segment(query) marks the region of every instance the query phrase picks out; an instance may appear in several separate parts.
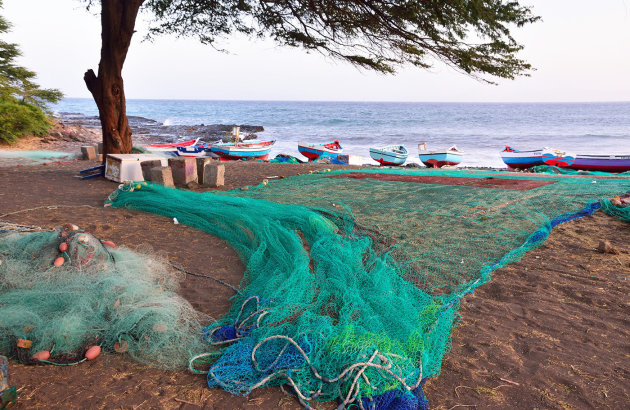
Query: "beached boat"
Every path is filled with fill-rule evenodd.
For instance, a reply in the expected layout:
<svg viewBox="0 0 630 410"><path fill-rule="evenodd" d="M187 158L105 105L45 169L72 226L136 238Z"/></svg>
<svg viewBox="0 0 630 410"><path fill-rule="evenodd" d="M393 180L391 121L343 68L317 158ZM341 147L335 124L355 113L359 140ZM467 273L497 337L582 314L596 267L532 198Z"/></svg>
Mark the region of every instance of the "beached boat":
<svg viewBox="0 0 630 410"><path fill-rule="evenodd" d="M138 145L138 147L149 152L158 154L159 152L165 155L178 156L178 147L189 147L194 146L199 142L199 138L190 140L176 143L160 144L154 144Z"/></svg>
<svg viewBox="0 0 630 410"><path fill-rule="evenodd" d="M426 142L418 145L419 158L428 168L440 168L444 166L457 166L462 160L464 153L454 145L445 150L435 150L431 151L427 149Z"/></svg>
<svg viewBox="0 0 630 410"><path fill-rule="evenodd" d="M592 171L615 172L623 172L630 171L630 154L620 155L587 155L578 154L572 164L567 167L571 169Z"/></svg>
<svg viewBox="0 0 630 410"><path fill-rule="evenodd" d="M236 143L232 142L228 143L221 143L221 142L210 145L211 152L219 156L223 160L257 159L266 160L272 147L276 143L275 139L270 141L263 141L247 143Z"/></svg>
<svg viewBox="0 0 630 410"><path fill-rule="evenodd" d="M524 169L540 165L547 165L563 167L567 167L574 163L576 156L575 154L547 147L538 150L520 151L507 145L501 153L501 157L504 163L511 169Z"/></svg>
<svg viewBox="0 0 630 410"><path fill-rule="evenodd" d="M379 148L371 148L369 150L371 158L380 163L381 166L394 165L402 165L406 160L408 155L408 151L405 146L399 145L393 145Z"/></svg>
<svg viewBox="0 0 630 410"><path fill-rule="evenodd" d="M322 144L312 144L304 142L298 142L298 150L301 154L305 156L311 161L315 160L321 157L326 157L334 159L337 159L338 155L342 153L343 149L338 139L328 143Z"/></svg>
<svg viewBox="0 0 630 410"><path fill-rule="evenodd" d="M189 146L177 147L177 152L179 156L186 157L205 157L210 156L211 151L209 147L213 144L197 144Z"/></svg>

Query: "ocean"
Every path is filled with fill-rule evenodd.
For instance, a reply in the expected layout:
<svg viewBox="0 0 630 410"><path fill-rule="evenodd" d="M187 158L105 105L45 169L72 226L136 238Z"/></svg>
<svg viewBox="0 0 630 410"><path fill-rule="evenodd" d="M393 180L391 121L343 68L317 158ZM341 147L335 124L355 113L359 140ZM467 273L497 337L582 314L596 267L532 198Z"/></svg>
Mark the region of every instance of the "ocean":
<svg viewBox="0 0 630 410"><path fill-rule="evenodd" d="M300 157L297 148L298 141L319 143L339 139L346 153L360 155L369 162L369 147L404 144L410 152L408 161L418 162L417 145L425 141L430 149L440 149L455 145L466 153L460 166L505 167L498 153L507 145L521 150L538 149L546 146L580 154L630 154L630 102L592 103L414 103L392 102L234 101L166 100L133 100L127 100L127 110L134 133L151 136L151 140L168 142L196 137L195 131L212 124L245 124L265 127L263 132L258 133L259 139L277 139L272 155L285 153ZM98 127L98 111L92 99L66 98L54 107L55 114Z"/></svg>

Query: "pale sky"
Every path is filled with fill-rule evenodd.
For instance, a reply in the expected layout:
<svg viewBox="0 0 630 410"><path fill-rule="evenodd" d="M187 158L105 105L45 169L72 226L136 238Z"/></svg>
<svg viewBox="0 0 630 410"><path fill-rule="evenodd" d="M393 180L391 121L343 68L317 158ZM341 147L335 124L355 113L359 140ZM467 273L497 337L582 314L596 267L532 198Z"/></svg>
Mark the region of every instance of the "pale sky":
<svg viewBox="0 0 630 410"><path fill-rule="evenodd" d="M384 75L362 70L315 53L309 54L299 49L280 47L269 41L252 40L234 36L221 43L231 54L223 54L192 39L159 38L153 43L143 41L146 24L140 21L123 70L127 98L150 99L257 100L389 101L518 102L630 101L630 3L626 0L527 0L520 3L534 6L534 12L543 18L542 22L512 30L515 37L526 46L521 56L537 68L529 78L523 77L512 81L502 80L498 86L484 84L459 73L439 62L429 71L411 67L402 68L394 75ZM97 71L100 53L100 17L87 12L80 0L4 0L4 8L0 11L14 26L6 40L20 44L23 56L18 62L37 73L40 86L61 89L69 97L91 97L83 82L83 74L89 67Z"/></svg>

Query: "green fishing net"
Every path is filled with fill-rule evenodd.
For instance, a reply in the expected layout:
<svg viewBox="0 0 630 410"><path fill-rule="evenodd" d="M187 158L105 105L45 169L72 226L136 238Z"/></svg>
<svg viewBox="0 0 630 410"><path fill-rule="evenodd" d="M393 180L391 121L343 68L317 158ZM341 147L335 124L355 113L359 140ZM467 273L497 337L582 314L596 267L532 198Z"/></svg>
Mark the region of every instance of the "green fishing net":
<svg viewBox="0 0 630 410"><path fill-rule="evenodd" d="M369 406L403 399L407 408L422 408L421 381L439 375L442 358L449 350L451 329L457 324L460 298L490 280L493 270L520 259L526 252L542 244L554 225L594 212L599 206L598 200L630 191L629 178L569 177L525 174L521 176L498 172L446 170L377 170L318 172L221 193L197 193L147 184L127 184L111 195L109 205L158 213L222 238L234 248L246 266L240 294L234 297L232 310L203 330L214 352L194 357L190 367L207 371L209 386L219 386L235 394L246 394L263 385L283 385L303 401L339 399L343 405Z"/></svg>
<svg viewBox="0 0 630 410"><path fill-rule="evenodd" d="M84 360L86 351L93 346L100 346L103 350L125 354L140 362L166 368L180 368L186 366L190 354L202 350L199 315L189 303L176 294L180 277L157 255L147 249L142 253L123 248L114 248L72 225L50 232L15 232L15 226L9 224L7 229L0 229L0 354L10 355L26 363L74 364ZM51 357L38 355L39 361L32 356L39 352L48 352Z"/></svg>
<svg viewBox="0 0 630 410"><path fill-rule="evenodd" d="M19 151L0 150L0 167L5 167L21 165L40 165L46 163L57 161L67 161L75 159L76 155L71 153L43 150Z"/></svg>

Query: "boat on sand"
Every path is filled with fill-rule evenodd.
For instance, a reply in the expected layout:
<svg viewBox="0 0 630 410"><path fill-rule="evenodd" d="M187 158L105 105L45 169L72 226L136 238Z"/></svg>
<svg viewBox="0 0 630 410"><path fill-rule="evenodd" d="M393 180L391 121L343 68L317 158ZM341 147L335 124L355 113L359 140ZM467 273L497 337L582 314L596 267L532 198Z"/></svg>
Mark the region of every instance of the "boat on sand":
<svg viewBox="0 0 630 410"><path fill-rule="evenodd" d="M440 168L444 166L457 166L462 160L464 152L460 150L454 145L445 150L427 150L426 142L418 145L419 158L428 168Z"/></svg>
<svg viewBox="0 0 630 410"><path fill-rule="evenodd" d="M235 142L221 143L221 142L210 145L211 152L219 156L223 160L259 159L264 160L268 158L270 151L276 141L271 139L270 141L248 142L249 143Z"/></svg>
<svg viewBox="0 0 630 410"><path fill-rule="evenodd" d="M406 160L408 155L408 151L405 146L399 145L392 145L379 148L370 148L370 154L371 158L380 163L381 166L398 165L402 165Z"/></svg>
<svg viewBox="0 0 630 410"><path fill-rule="evenodd" d="M338 139L328 143L322 144L314 144L303 142L298 142L298 150L301 154L305 156L311 161L315 160L321 157L325 157L333 159L337 159L339 154L343 153L343 149Z"/></svg>
<svg viewBox="0 0 630 410"><path fill-rule="evenodd" d="M501 152L501 157L504 163L511 169L526 169L534 166L545 165L563 167L567 167L574 163L576 156L575 154L548 147L536 150L531 150L523 151L507 146Z"/></svg>

